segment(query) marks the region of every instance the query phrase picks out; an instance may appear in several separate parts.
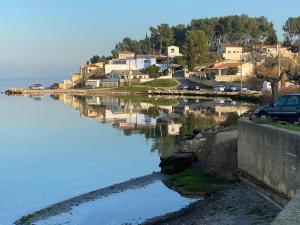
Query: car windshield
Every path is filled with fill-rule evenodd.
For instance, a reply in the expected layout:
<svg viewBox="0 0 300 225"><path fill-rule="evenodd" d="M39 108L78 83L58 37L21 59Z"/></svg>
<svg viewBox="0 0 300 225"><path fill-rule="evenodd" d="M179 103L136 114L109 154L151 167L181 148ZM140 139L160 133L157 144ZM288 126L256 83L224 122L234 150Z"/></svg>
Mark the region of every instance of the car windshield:
<svg viewBox="0 0 300 225"><path fill-rule="evenodd" d="M288 106L299 105L300 103L299 97L297 96L290 96L287 101L286 104Z"/></svg>
<svg viewBox="0 0 300 225"><path fill-rule="evenodd" d="M275 107L280 107L284 105L286 101L287 97L288 96L284 96L279 98L275 101L274 106Z"/></svg>

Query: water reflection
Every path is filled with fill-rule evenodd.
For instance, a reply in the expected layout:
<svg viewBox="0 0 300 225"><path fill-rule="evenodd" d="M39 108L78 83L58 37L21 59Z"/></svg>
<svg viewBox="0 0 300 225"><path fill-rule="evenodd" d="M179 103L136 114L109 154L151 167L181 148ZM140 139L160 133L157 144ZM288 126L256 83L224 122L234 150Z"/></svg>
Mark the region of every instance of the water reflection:
<svg viewBox="0 0 300 225"><path fill-rule="evenodd" d="M98 120L103 123L111 123L113 127L123 131L125 135L138 134L142 134L148 139L155 139L151 151L157 150L161 153L169 148L173 147L183 139L187 135L191 135L195 129L205 129L226 120L230 112L240 115L239 116L253 108L251 104L244 102L239 102L228 99L172 99L140 97L136 96L130 97L96 96L74 96L62 94L50 96L54 99L70 105L74 109L80 111L80 116Z"/></svg>

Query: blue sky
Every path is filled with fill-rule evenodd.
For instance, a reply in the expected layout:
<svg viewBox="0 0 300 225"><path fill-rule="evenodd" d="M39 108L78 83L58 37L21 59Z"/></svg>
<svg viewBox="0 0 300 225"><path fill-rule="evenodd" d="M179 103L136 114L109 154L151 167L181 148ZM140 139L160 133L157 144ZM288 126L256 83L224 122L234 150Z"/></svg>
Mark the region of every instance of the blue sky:
<svg viewBox="0 0 300 225"><path fill-rule="evenodd" d="M1 30L0 53L0 78L10 76L18 77L35 76L62 76L67 77L72 71L76 71L79 65L95 54L109 54L116 42L127 36L138 39L144 37L149 26L157 25L161 23L169 23L173 25L181 23L187 24L191 19L215 16L220 16L245 13L251 16L266 16L273 22L278 33L282 34L281 28L286 19L291 16L299 16L300 0L294 0L213 0L154 0L150 1L140 0L111 0L107 1L93 0L51 0L47 1L35 0L9 0L0 2L0 24Z"/></svg>

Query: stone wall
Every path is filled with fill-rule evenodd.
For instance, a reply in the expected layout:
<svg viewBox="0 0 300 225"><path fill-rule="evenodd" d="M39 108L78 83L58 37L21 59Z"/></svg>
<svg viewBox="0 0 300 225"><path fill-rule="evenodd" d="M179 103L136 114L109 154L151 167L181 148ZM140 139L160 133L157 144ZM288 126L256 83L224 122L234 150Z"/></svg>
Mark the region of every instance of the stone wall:
<svg viewBox="0 0 300 225"><path fill-rule="evenodd" d="M273 127L269 125L256 124L243 117L238 123L238 168L243 172L262 182L272 189L284 194L285 196L289 198L293 197L300 186L300 133Z"/></svg>

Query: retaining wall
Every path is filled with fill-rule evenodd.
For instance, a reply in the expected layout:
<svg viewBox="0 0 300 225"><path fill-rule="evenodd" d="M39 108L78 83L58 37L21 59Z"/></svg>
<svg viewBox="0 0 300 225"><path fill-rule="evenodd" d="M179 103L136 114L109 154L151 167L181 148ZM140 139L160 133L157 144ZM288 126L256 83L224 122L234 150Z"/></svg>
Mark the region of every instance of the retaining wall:
<svg viewBox="0 0 300 225"><path fill-rule="evenodd" d="M238 123L238 168L243 172L262 182L272 189L281 193L290 198L294 196L300 186L300 133L278 128L268 125L256 124L243 117Z"/></svg>

